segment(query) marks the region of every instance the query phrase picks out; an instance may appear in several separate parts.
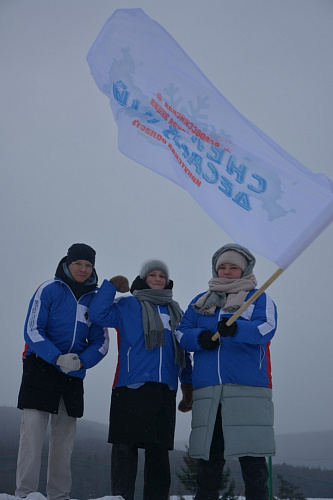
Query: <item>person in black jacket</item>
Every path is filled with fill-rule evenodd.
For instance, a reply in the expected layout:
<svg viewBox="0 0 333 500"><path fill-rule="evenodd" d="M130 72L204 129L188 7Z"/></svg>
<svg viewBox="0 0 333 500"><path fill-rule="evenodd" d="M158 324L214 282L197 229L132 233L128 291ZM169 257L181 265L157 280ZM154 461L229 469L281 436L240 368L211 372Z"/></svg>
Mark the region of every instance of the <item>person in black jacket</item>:
<svg viewBox="0 0 333 500"><path fill-rule="evenodd" d="M76 432L76 418L83 416L83 381L87 369L95 365L103 359L108 350L108 330L89 322L89 307L97 286L97 275L94 268L95 252L90 246L78 242L69 248L67 255L60 262L56 271L55 278L44 283L38 288L31 300L25 324L24 335L26 346L23 355L23 372L18 401L18 408L23 409L17 467L15 496L23 498L38 490L42 448L48 423L50 419L50 434L46 493L50 500L69 500L71 485L70 463Z"/></svg>

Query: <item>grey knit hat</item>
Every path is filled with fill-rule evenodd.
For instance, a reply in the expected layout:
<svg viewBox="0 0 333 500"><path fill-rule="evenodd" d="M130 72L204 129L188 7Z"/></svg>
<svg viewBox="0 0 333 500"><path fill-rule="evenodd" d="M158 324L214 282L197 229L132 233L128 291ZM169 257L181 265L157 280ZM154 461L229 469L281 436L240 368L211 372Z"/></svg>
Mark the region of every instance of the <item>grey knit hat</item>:
<svg viewBox="0 0 333 500"><path fill-rule="evenodd" d="M146 261L142 266L140 273L140 279L145 280L147 276L150 272L154 270L158 270L162 271L165 275L166 279L166 285L168 285L169 281L169 271L167 265L163 262L159 260L155 259L151 259L151 260Z"/></svg>
<svg viewBox="0 0 333 500"><path fill-rule="evenodd" d="M223 246L215 252L212 258L212 271L213 277L217 277L217 272L218 268L223 262L234 263L240 267L243 272L242 276L247 276L252 272L256 262L254 255L246 248L242 246L235 243L231 243ZM236 252L240 254L238 259L229 260L233 256L234 258ZM226 259L222 258L224 253L226 253Z"/></svg>

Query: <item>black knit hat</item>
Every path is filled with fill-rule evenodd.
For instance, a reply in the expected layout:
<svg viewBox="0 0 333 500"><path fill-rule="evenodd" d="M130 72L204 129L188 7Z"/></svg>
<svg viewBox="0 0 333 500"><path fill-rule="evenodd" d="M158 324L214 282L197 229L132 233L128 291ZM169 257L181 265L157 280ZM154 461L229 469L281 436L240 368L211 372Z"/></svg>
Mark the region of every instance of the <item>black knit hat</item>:
<svg viewBox="0 0 333 500"><path fill-rule="evenodd" d="M74 243L68 250L67 256L66 259L66 265L68 266L73 262L79 260L85 260L89 262L94 265L95 263L95 257L96 253L94 249L88 245L81 243Z"/></svg>

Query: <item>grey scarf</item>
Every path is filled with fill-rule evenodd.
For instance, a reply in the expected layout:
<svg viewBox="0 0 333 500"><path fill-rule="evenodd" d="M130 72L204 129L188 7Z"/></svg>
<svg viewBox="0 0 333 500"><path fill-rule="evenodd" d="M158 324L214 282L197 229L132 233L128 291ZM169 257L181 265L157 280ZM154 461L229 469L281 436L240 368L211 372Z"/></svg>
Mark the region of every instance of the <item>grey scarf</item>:
<svg viewBox="0 0 333 500"><path fill-rule="evenodd" d="M223 308L224 312L233 313L236 311L242 306L249 291L254 289L258 283L253 273L250 274L239 279L221 278L212 278L209 282L209 290L199 298L193 306L194 310L200 314L207 315L214 315L216 308Z"/></svg>
<svg viewBox="0 0 333 500"><path fill-rule="evenodd" d="M182 368L185 366L185 355L183 350L181 349L175 336L175 330L181 319L182 313L179 304L173 300L172 290L168 289L159 290L147 289L143 289L141 290L134 290L133 294L137 300L141 303L143 325L146 349L148 350L165 345L165 330L161 319L157 309L154 305L167 305L168 310L170 317L170 323L175 352L175 363Z"/></svg>

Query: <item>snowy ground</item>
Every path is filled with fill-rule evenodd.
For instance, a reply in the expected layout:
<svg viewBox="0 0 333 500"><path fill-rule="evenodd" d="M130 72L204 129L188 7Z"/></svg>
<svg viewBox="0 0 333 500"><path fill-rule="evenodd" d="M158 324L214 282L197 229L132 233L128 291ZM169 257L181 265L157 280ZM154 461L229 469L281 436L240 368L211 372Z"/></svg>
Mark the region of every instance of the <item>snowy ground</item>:
<svg viewBox="0 0 333 500"><path fill-rule="evenodd" d="M45 496L44 496L40 493L32 493L28 495L27 500L47 500ZM22 500L17 497L11 495L3 494L5 493L1 494L0 495L0 500ZM107 496L97 499L92 499L95 500L123 500L123 497L119 496ZM194 496L183 496L182 499L185 500L192 500ZM177 500L180 498L177 496L172 496L171 495L170 500ZM239 500L245 500L244 497L239 497ZM308 499L311 500L322 500L320 499ZM333 499L324 499L327 500L333 500Z"/></svg>
<svg viewBox="0 0 333 500"><path fill-rule="evenodd" d="M40 493L30 493L32 494L28 495L27 500L47 500L45 496L44 496ZM0 495L0 500L19 500L18 497L17 497L3 493L1 494ZM123 500L123 497L117 496L107 496L97 499L93 499L96 500ZM193 500L193 496L183 496L182 498L185 500ZM171 495L170 500L177 500L180 498L177 496L172 496ZM333 500L333 499L316 499L312 498L314 499L306 499L309 500ZM245 498L243 497L239 497L239 500L245 500Z"/></svg>
<svg viewBox="0 0 333 500"><path fill-rule="evenodd" d="M32 493L27 496L27 500L48 500L45 496L40 493ZM17 497L3 493L1 494L0 495L0 500L22 500ZM106 496L101 498L95 499L89 499L92 500L124 500L123 497L119 496ZM193 500L193 496L190 496L186 495L182 497L182 500ZM171 495L170 500L177 500L180 498L177 496L172 496ZM239 500L245 500L245 498L243 497L239 497ZM320 499L308 499L311 500L322 500ZM322 499L325 500L333 500L333 499Z"/></svg>
<svg viewBox="0 0 333 500"><path fill-rule="evenodd" d="M32 493L27 496L27 500L47 500L45 496L40 493ZM17 497L3 493L4 494L0 494L0 500L22 500ZM100 499L93 499L96 500L123 500L123 497L119 496L106 496Z"/></svg>

